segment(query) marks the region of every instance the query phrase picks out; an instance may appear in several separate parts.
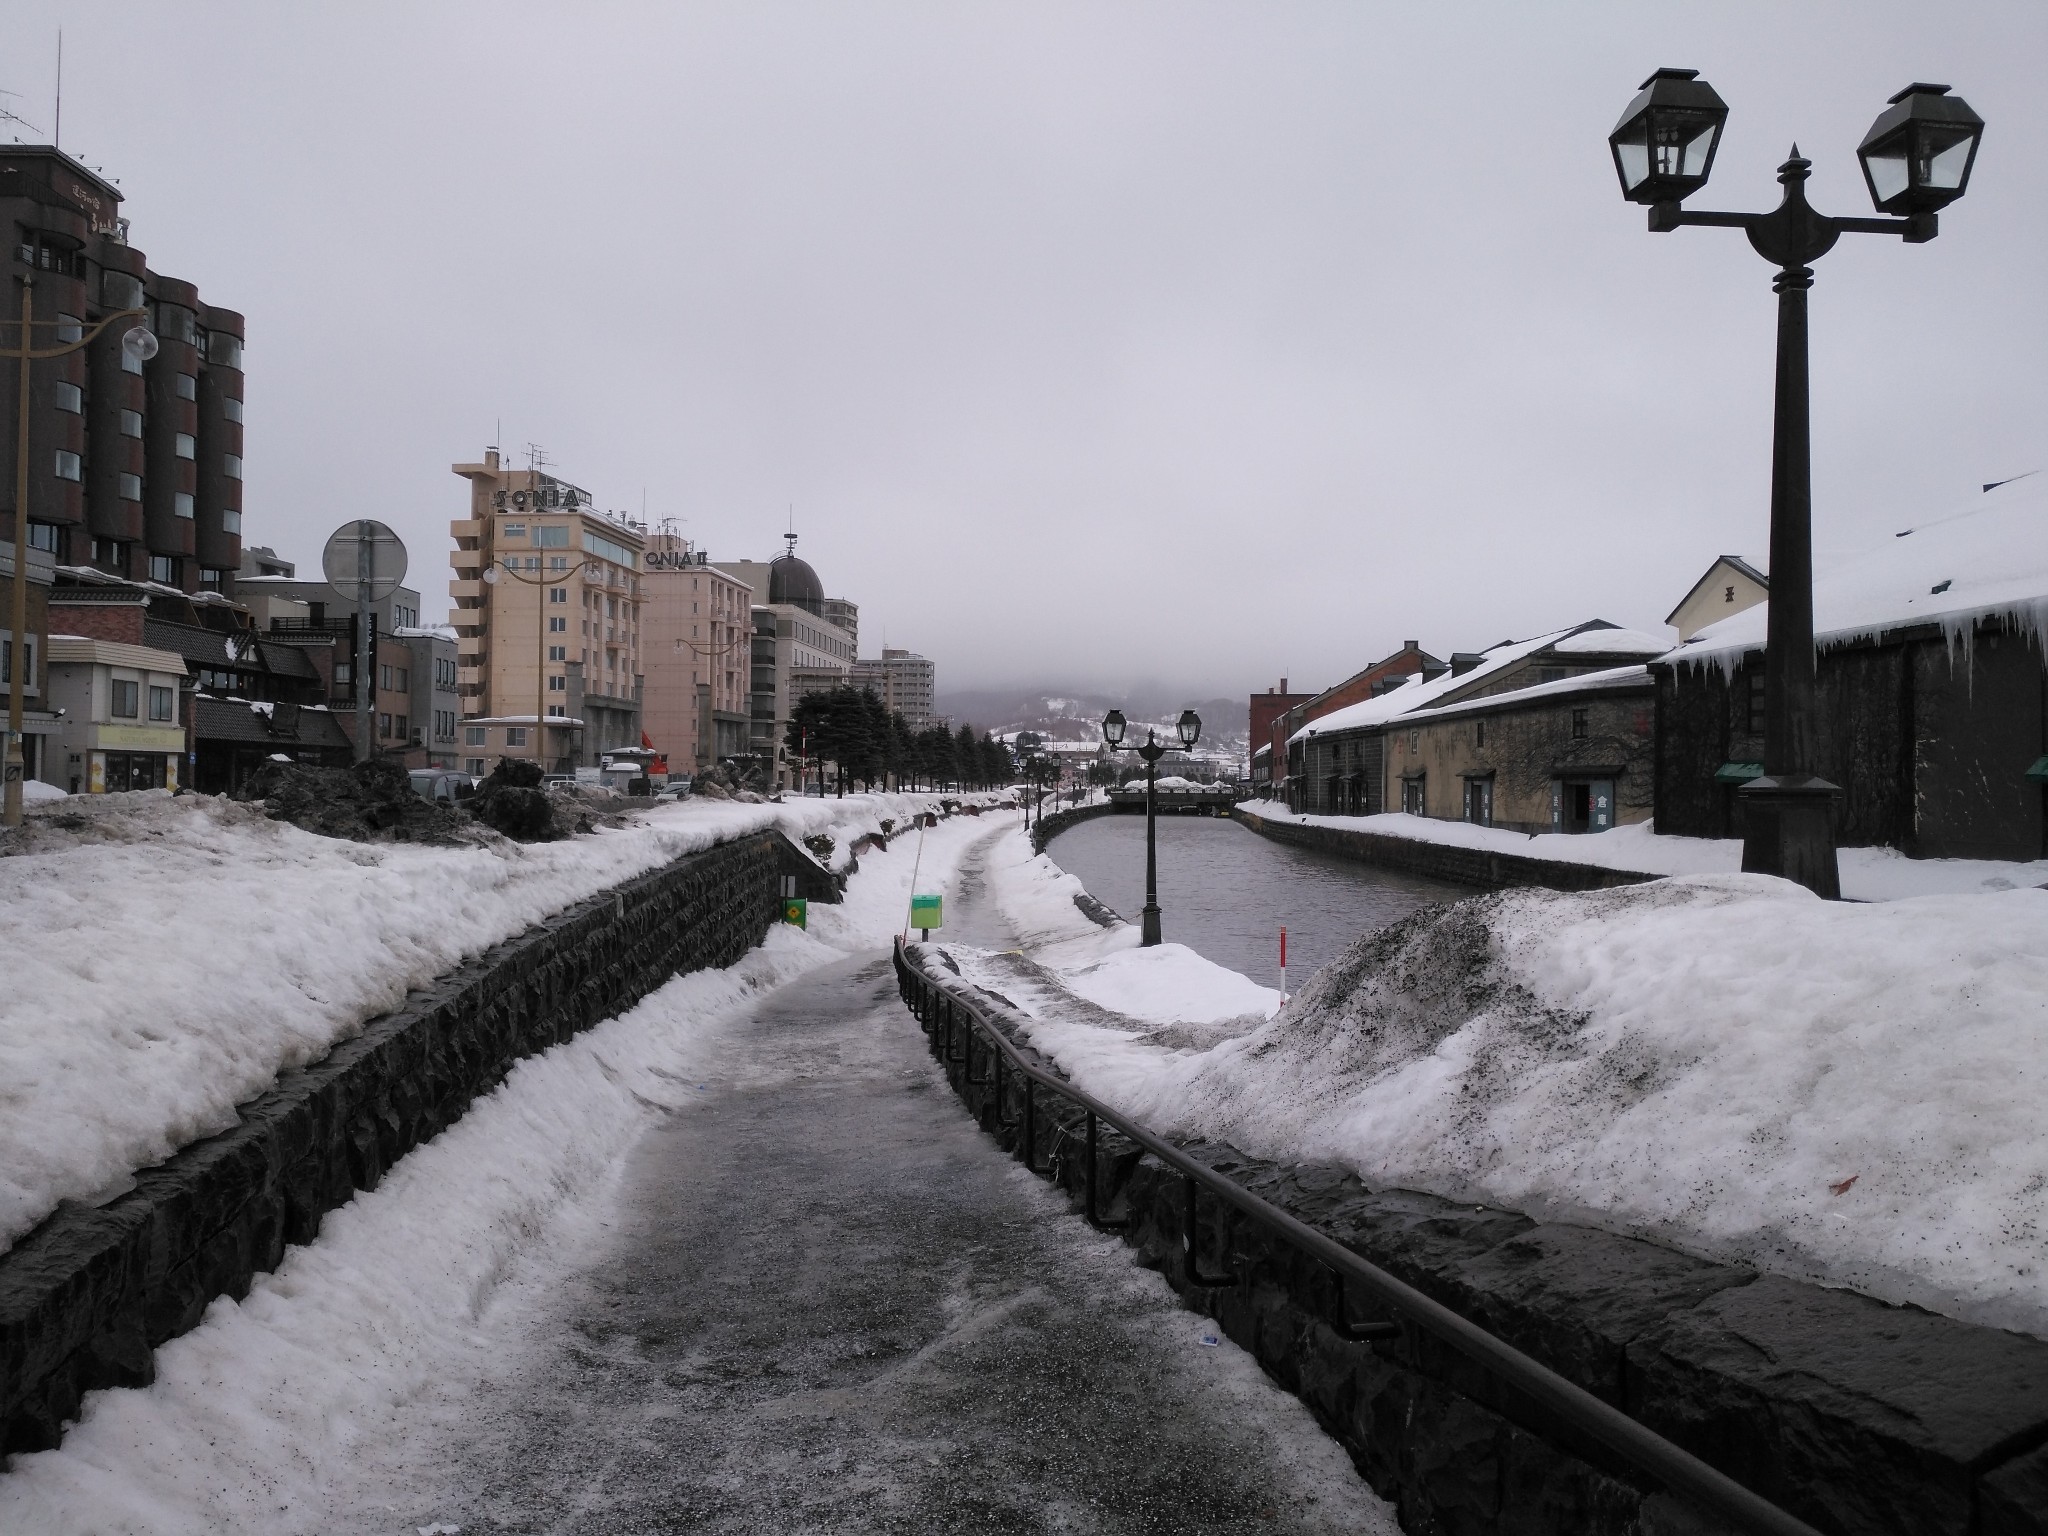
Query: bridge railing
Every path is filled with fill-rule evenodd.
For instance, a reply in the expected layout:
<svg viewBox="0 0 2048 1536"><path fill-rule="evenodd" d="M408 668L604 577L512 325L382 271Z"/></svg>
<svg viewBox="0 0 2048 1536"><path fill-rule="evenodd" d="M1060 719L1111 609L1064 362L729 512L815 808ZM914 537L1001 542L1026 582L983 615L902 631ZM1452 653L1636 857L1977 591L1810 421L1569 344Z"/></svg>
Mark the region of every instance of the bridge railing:
<svg viewBox="0 0 2048 1536"><path fill-rule="evenodd" d="M906 945L899 937L893 949L900 994L927 1035L934 1058L962 1069L968 1083L991 1086L998 1123L1018 1133L1018 1156L1032 1173L1052 1175L1038 1163L1040 1089L1079 1108L1085 1116L1082 1210L1093 1226L1110 1231L1126 1224L1105 1217L1098 1185L1098 1126L1105 1124L1179 1174L1183 1182L1181 1245L1189 1281L1196 1286L1230 1286L1236 1278L1200 1274L1200 1192L1206 1191L1328 1268L1336 1278L1334 1329L1355 1342L1395 1336L1403 1324L1387 1319L1360 1324L1347 1321L1345 1296L1353 1287L1407 1324L1428 1333L1576 1430L1594 1439L1663 1490L1761 1536L1821 1536L1815 1529L1583 1388L1227 1177L1024 1055L995 1022L990 1004L959 978L935 975L925 967L922 944ZM1005 1074L1022 1079L1024 1092L1020 1121L1002 1123ZM976 1045L984 1057L984 1076L976 1076Z"/></svg>

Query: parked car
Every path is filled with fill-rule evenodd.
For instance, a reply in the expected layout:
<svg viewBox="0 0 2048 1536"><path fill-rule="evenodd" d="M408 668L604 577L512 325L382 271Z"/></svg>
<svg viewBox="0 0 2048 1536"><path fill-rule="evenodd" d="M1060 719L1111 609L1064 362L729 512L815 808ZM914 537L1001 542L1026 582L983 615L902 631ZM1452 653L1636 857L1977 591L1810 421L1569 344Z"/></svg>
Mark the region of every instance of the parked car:
<svg viewBox="0 0 2048 1536"><path fill-rule="evenodd" d="M478 780L471 775L447 770L431 769L408 770L408 778L414 792L431 801L453 804L471 797L476 791Z"/></svg>
<svg viewBox="0 0 2048 1536"><path fill-rule="evenodd" d="M579 783L579 777L574 774L548 774L543 777L542 786L545 791L553 793L573 788Z"/></svg>

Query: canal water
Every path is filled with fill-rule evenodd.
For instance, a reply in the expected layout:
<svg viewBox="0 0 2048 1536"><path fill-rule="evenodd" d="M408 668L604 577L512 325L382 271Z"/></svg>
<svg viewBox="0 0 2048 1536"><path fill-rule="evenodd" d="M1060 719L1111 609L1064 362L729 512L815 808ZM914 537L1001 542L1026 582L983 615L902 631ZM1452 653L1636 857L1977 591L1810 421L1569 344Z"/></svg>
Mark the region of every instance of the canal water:
<svg viewBox="0 0 2048 1536"><path fill-rule="evenodd" d="M1276 987L1279 928L1288 928L1289 990L1298 987L1361 935L1384 927L1422 906L1474 894L1470 889L1389 871L1260 836L1233 819L1196 816L1162 816L1157 819L1158 884L1163 940L1186 944L1212 961ZM1138 923L1144 899L1145 818L1137 814L1112 814L1080 823L1052 839L1047 855L1131 923Z"/></svg>

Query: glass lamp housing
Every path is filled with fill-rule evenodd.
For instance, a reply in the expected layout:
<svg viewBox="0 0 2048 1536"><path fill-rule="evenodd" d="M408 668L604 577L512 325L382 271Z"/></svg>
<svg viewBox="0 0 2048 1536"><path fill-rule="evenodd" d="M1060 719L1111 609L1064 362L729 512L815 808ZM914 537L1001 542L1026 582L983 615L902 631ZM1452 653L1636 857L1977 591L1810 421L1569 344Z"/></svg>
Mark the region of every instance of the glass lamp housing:
<svg viewBox="0 0 2048 1536"><path fill-rule="evenodd" d="M1126 719L1120 710L1112 709L1104 718L1101 729L1104 741L1113 748L1122 745L1126 730Z"/></svg>
<svg viewBox="0 0 2048 1536"><path fill-rule="evenodd" d="M1660 69L1645 81L1608 138L1625 199L1644 204L1680 201L1706 184L1729 109L1709 84L1699 80L1695 70Z"/></svg>
<svg viewBox="0 0 2048 1536"><path fill-rule="evenodd" d="M1199 716L1190 708L1184 711L1177 724L1178 735L1183 745L1190 748L1195 745L1199 737L1201 726Z"/></svg>
<svg viewBox="0 0 2048 1536"><path fill-rule="evenodd" d="M1902 215L1934 212L1964 195L1984 123L1961 98L1949 95L1949 86L1916 82L1890 98L1888 108L1876 119L1857 151L1874 206L1882 213Z"/></svg>

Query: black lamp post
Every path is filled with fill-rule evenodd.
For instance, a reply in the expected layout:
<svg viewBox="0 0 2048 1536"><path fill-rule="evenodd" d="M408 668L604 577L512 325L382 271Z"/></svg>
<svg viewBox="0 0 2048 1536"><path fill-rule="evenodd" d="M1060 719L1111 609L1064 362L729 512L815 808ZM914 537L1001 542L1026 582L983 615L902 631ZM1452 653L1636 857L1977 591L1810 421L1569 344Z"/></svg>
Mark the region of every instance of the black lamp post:
<svg viewBox="0 0 2048 1536"><path fill-rule="evenodd" d="M1834 218L1811 209L1803 191L1810 167L1795 146L1778 173L1784 191L1780 207L1767 214L1686 211L1680 202L1706 183L1729 108L1693 70L1661 69L1647 80L1608 139L1625 198L1648 205L1649 230L1665 233L1687 224L1742 228L1756 251L1779 267L1773 286L1779 297L1769 562L1764 774L1741 789L1745 827L1742 870L1788 877L1830 900L1840 897L1832 811L1837 788L1813 773L1816 682L1812 601L1807 295L1814 275L1808 263L1828 252L1844 232L1896 234L1909 243L1924 243L1938 234L1938 211L1965 192L1984 123L1948 86L1917 83L1894 95L1857 150L1875 207L1895 218Z"/></svg>
<svg viewBox="0 0 2048 1536"><path fill-rule="evenodd" d="M1103 740L1114 751L1134 750L1146 764L1146 898L1141 920L1141 945L1147 947L1161 944L1160 917L1156 885L1156 763L1173 748L1157 741L1155 732L1148 726L1146 743L1129 747L1124 746L1127 723L1121 711L1112 709L1102 721ZM1190 749L1198 742L1201 725L1199 717L1191 708L1180 716L1176 729L1182 749Z"/></svg>

